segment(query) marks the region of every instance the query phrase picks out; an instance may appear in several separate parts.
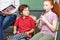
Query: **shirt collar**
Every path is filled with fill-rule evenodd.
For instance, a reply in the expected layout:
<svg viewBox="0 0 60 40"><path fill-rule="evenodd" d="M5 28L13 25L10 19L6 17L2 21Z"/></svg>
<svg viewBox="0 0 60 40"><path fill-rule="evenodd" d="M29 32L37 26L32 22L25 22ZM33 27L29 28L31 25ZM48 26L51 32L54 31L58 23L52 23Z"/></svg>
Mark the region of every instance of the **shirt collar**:
<svg viewBox="0 0 60 40"><path fill-rule="evenodd" d="M29 18L29 16L26 16L25 19ZM20 17L23 19L23 16Z"/></svg>

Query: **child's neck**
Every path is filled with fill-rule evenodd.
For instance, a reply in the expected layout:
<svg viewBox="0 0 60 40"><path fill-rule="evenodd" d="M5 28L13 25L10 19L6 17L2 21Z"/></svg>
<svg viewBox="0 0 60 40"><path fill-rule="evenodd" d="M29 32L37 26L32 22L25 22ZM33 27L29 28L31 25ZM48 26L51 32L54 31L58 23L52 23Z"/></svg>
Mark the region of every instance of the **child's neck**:
<svg viewBox="0 0 60 40"><path fill-rule="evenodd" d="M24 19L28 16L23 16L23 20Z"/></svg>
<svg viewBox="0 0 60 40"><path fill-rule="evenodd" d="M27 18L25 17L27 16L23 16L23 19Z"/></svg>
<svg viewBox="0 0 60 40"><path fill-rule="evenodd" d="M49 14L53 11L50 10L45 12L47 14Z"/></svg>

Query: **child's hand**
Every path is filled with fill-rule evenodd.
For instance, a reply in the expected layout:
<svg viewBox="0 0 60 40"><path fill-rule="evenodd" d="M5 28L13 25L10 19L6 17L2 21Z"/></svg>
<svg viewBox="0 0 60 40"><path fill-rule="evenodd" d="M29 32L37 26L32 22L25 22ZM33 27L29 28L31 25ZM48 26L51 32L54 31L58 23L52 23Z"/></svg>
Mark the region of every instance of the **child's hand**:
<svg viewBox="0 0 60 40"><path fill-rule="evenodd" d="M26 32L24 33L27 35L30 33Z"/></svg>
<svg viewBox="0 0 60 40"><path fill-rule="evenodd" d="M29 32L25 32L25 36L30 37L32 36L28 34L31 34Z"/></svg>
<svg viewBox="0 0 60 40"><path fill-rule="evenodd" d="M46 21L45 20L47 19L42 15L41 14L40 20Z"/></svg>
<svg viewBox="0 0 60 40"><path fill-rule="evenodd" d="M16 31L14 31L13 34L16 34Z"/></svg>
<svg viewBox="0 0 60 40"><path fill-rule="evenodd" d="M25 32L25 35L28 36L29 34L29 32Z"/></svg>

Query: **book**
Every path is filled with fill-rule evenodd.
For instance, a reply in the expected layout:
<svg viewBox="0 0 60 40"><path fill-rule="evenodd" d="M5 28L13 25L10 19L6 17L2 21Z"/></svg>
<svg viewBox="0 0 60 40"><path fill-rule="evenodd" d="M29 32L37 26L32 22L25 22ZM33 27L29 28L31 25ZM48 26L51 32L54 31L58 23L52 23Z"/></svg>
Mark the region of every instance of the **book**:
<svg viewBox="0 0 60 40"><path fill-rule="evenodd" d="M2 10L2 12L11 11L15 9L16 7L13 5L9 5L9 6Z"/></svg>

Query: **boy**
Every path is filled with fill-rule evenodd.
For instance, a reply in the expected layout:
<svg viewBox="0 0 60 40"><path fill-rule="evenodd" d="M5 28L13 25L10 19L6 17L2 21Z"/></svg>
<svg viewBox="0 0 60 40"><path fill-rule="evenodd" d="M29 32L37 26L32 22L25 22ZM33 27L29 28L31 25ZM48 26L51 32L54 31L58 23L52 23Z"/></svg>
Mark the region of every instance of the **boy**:
<svg viewBox="0 0 60 40"><path fill-rule="evenodd" d="M31 38L32 37L32 33L33 33L35 27L35 23L34 20L29 16L29 6L25 4L19 6L18 11L22 15L16 21L14 25L14 31L13 31L13 34L16 34L14 38L14 40L19 40L19 39L22 40L22 39L19 38L22 36L20 34L25 34L25 35L23 35L23 36L26 36L27 38ZM18 29L18 31L16 31L16 28ZM25 38L24 40L26 40ZM15 39L15 38L17 38ZM17 33L17 34L16 33Z"/></svg>

